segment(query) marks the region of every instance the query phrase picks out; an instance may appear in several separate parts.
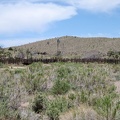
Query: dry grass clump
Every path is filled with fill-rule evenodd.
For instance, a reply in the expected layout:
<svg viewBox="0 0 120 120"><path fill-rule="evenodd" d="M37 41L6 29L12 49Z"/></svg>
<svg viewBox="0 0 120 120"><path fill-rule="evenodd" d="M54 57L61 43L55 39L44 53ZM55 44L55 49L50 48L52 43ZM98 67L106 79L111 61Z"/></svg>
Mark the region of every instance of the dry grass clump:
<svg viewBox="0 0 120 120"><path fill-rule="evenodd" d="M90 119L95 120L104 120L104 118L97 114L95 110L92 110L94 109L85 105L81 105L75 108L76 109L71 109L67 112L60 115L60 120L92 120Z"/></svg>

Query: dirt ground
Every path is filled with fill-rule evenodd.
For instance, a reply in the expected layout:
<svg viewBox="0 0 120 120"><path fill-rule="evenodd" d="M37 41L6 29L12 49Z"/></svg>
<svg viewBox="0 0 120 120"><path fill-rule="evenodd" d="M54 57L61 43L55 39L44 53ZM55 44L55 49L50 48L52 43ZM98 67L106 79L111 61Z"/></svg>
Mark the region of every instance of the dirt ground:
<svg viewBox="0 0 120 120"><path fill-rule="evenodd" d="M120 81L116 81L118 82L115 82L116 90L119 94L120 92Z"/></svg>

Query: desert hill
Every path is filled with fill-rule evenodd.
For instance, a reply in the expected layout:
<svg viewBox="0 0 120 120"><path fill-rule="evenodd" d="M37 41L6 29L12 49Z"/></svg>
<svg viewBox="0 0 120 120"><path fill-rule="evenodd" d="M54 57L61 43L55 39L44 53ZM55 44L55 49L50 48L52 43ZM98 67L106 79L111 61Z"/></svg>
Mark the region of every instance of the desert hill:
<svg viewBox="0 0 120 120"><path fill-rule="evenodd" d="M64 37L59 37L45 40L39 41L32 43L27 44L15 47L15 49L19 50L23 50L24 52L28 50L34 55L41 53L45 53L49 56L53 56L56 55L57 51L63 56L72 57L76 56L77 57L85 56L87 54L95 54L99 53L103 55L104 55L109 51L111 50L116 51L120 51L120 38L106 38L100 37L88 38L84 38L73 36L62 36Z"/></svg>

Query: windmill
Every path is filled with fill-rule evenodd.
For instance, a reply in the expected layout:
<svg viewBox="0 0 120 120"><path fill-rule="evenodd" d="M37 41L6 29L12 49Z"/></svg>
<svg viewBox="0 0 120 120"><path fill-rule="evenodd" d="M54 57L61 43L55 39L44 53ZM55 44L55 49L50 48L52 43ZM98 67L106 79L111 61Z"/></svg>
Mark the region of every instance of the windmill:
<svg viewBox="0 0 120 120"><path fill-rule="evenodd" d="M60 55L61 51L59 51L59 47L60 41L61 40L57 39L57 56Z"/></svg>

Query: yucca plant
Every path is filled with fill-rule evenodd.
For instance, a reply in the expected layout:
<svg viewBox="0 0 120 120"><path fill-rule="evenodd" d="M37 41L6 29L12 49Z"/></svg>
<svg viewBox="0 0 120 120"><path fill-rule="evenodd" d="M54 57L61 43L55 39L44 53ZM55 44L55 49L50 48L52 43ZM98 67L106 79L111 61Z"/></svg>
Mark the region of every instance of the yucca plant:
<svg viewBox="0 0 120 120"><path fill-rule="evenodd" d="M119 109L120 111L120 102L118 101L117 103L115 98L114 100L112 95L105 95L107 96L103 96L103 97L96 100L96 103L95 108L98 113L105 117L106 120L115 120L116 119L116 115L118 111Z"/></svg>

